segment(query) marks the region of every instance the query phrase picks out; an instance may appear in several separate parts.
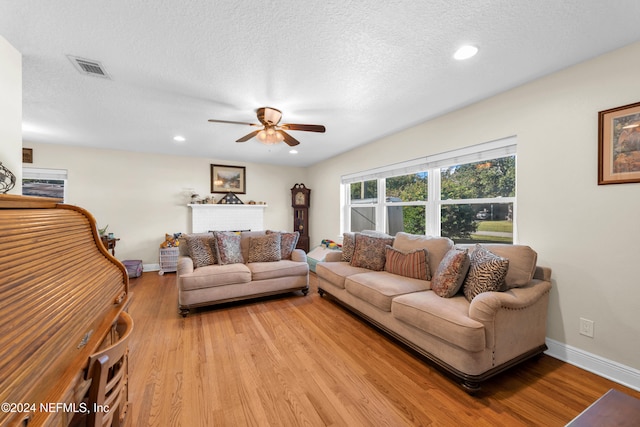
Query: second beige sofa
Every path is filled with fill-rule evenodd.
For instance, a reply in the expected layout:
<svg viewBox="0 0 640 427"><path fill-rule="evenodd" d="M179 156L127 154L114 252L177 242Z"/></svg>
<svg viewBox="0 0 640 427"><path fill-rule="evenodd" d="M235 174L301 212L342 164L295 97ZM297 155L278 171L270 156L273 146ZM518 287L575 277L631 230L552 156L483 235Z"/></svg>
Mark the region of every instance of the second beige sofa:
<svg viewBox="0 0 640 427"><path fill-rule="evenodd" d="M180 254L178 259L177 274L178 301L180 313L185 317L192 308L242 300L276 294L300 291L306 296L309 288L309 269L305 252L295 248L296 237L295 233L250 231L238 233L218 233L218 240L213 233L193 234L181 237ZM218 247L220 241L225 248Z"/></svg>
<svg viewBox="0 0 640 427"><path fill-rule="evenodd" d="M321 295L327 294L374 325L410 347L459 380L464 388L471 393L479 391L481 382L547 349L545 342L551 271L547 268L536 266L537 254L529 246L491 244L481 246L499 257L508 260L508 268L500 290L478 293L470 301L461 291L447 297L440 296L431 289L433 281L407 277L389 272L383 260L385 268L375 271L344 260L341 252L330 253L325 262L317 263L318 290ZM434 277L443 271L441 264L454 249L453 241L445 238L434 238L398 233L392 241L392 247L404 254L426 249L429 270ZM470 251L472 259L475 245L456 249ZM367 251L369 257L376 251Z"/></svg>

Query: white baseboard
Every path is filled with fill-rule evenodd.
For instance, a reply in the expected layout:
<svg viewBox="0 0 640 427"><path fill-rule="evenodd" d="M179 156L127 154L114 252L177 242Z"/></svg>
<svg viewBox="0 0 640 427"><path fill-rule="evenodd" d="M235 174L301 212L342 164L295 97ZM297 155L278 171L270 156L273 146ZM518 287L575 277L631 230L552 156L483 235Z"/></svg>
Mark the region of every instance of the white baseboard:
<svg viewBox="0 0 640 427"><path fill-rule="evenodd" d="M635 369L565 344L559 342L548 338L546 340L548 348L545 354L563 361L600 376L640 392L640 370Z"/></svg>
<svg viewBox="0 0 640 427"><path fill-rule="evenodd" d="M158 264L143 264L143 270L144 272L159 271L160 269L160 265Z"/></svg>

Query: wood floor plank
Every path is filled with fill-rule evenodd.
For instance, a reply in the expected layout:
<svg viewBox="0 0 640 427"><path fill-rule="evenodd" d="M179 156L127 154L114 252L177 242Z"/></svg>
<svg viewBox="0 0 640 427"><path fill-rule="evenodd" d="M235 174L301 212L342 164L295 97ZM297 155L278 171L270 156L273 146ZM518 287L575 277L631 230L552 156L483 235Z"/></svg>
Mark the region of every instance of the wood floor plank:
<svg viewBox="0 0 640 427"><path fill-rule="evenodd" d="M614 388L638 398L640 393L544 355L508 371L483 384L483 391L473 398L464 392L457 384L403 346L328 299L322 298L315 292L315 275L311 277L310 295L292 294L198 310L185 318L178 315L175 275L170 273L160 276L152 272L131 280L132 301L129 310L135 324L130 344L129 426L438 426L442 425L507 426L563 426L608 390Z"/></svg>

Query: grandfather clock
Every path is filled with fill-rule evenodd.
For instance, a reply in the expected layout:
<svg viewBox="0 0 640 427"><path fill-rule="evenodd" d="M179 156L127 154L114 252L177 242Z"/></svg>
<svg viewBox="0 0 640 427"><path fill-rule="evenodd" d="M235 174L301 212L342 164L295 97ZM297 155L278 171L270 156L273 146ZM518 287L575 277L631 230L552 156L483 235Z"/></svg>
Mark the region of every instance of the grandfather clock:
<svg viewBox="0 0 640 427"><path fill-rule="evenodd" d="M306 188L304 184L300 183L301 184L295 184L291 190L292 194L292 206L294 209L294 231L298 231L300 234L296 248L309 252L309 241L308 228L309 224L308 211L310 204L310 194L311 190Z"/></svg>

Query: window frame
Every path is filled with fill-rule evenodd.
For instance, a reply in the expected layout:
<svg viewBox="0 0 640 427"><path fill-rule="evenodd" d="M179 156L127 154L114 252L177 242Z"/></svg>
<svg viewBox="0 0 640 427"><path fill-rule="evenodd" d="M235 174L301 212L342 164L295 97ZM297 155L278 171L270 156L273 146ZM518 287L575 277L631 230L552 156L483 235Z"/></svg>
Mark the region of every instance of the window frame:
<svg viewBox="0 0 640 427"><path fill-rule="evenodd" d="M457 150L386 166L341 177L341 234L346 231L351 231L351 209L355 207L375 207L376 220L376 231L386 233L388 220L387 215L388 207L405 206L425 206L425 235L441 236L441 223L442 207L446 205L479 204L488 204L492 203L501 204L513 203L513 232L512 241L515 245L517 238L517 191L514 187L515 196L511 197L502 196L487 198L455 199L441 199L441 169L452 166L513 156L516 162L516 177L517 175L517 145L516 136L467 147ZM427 200L422 201L396 202L387 201L386 190L386 178L427 172ZM377 179L377 202L368 204L356 203L351 203L350 197L351 193L350 189L351 183L368 181Z"/></svg>

